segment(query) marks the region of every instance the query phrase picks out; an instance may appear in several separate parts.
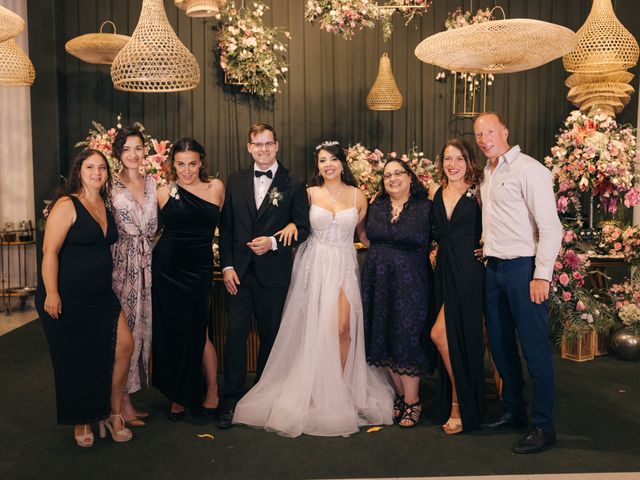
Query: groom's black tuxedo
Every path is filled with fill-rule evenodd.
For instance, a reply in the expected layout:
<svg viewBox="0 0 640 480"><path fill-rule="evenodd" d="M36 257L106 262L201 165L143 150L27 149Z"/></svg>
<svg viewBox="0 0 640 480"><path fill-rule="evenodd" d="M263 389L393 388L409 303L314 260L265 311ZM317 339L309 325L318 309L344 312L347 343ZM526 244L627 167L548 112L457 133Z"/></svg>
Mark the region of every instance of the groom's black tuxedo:
<svg viewBox="0 0 640 480"><path fill-rule="evenodd" d="M261 236L272 236L291 222L295 223L298 229L298 240L293 246L306 240L309 234L309 207L307 193L303 183L291 177L288 171L280 162L268 192L258 210L255 205L254 188L254 172L253 165L247 169L234 173L228 178L225 202L221 217L219 246L222 269L233 266L241 281L245 275L251 262L254 262L256 276L264 287L288 287L290 280L292 264L291 247L286 247L279 242L277 250L268 252L260 256L255 255L247 245L249 241Z"/></svg>
<svg viewBox="0 0 640 480"><path fill-rule="evenodd" d="M271 250L258 256L247 246L247 242L262 236L270 237L293 221L298 230L298 239L293 246L306 240L310 232L308 199L305 186L302 182L291 177L288 170L279 162L272 183L259 208L256 208L254 189L254 167L234 173L228 177L225 200L221 215L219 248L222 268L233 267L240 280L236 296L226 293L227 325L227 335L224 358L225 393L231 403L235 403L243 395L247 364L246 343L251 325L251 318L255 315L260 341L260 345L257 365L257 378L261 375L277 334L291 276L293 260L291 246L285 247L279 240L277 250Z"/></svg>

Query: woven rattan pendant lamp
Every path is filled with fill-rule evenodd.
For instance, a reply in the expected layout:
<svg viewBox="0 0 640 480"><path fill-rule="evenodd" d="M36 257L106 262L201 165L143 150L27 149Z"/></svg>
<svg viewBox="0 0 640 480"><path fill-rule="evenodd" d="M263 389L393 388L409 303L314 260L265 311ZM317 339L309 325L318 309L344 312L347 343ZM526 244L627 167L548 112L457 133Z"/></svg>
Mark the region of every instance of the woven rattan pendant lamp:
<svg viewBox="0 0 640 480"><path fill-rule="evenodd" d="M444 69L459 72L494 74L518 72L540 66L569 52L575 48L577 41L576 34L568 28L548 22L530 19L505 19L478 23L438 33L423 40L415 49L415 55L424 62L436 65Z"/></svg>
<svg viewBox="0 0 640 480"><path fill-rule="evenodd" d="M24 20L21 17L5 7L0 6L0 42L13 38L23 31L25 24Z"/></svg>
<svg viewBox="0 0 640 480"><path fill-rule="evenodd" d="M639 56L639 47L634 37L620 22L614 12L611 0L594 0L591 11L584 24L577 32L578 42L576 49L564 56L563 61L566 70L572 73L564 83L570 88L567 98L582 111L588 114L603 113L613 116L623 110L629 102L634 89L628 83L634 76L625 70L635 66Z"/></svg>
<svg viewBox="0 0 640 480"><path fill-rule="evenodd" d="M13 37L1 43L0 44L0 86L31 86L35 79L35 70L32 63L29 58L19 46Z"/></svg>
<svg viewBox="0 0 640 480"><path fill-rule="evenodd" d="M102 22L99 33L92 33L79 36L68 41L65 45L65 50L70 54L85 62L95 64L111 64L119 51L123 48L130 39L130 36L121 35L117 34L115 24L110 21ZM111 24L113 28L113 33L102 33L103 28L107 23Z"/></svg>
<svg viewBox="0 0 640 480"><path fill-rule="evenodd" d="M193 89L200 83L200 70L196 59L181 42L169 24L162 0L143 0L142 10L138 24L130 40L115 58L111 68L111 76L115 89L133 92L172 92Z"/></svg>
<svg viewBox="0 0 640 480"><path fill-rule="evenodd" d="M390 60L386 52L380 57L378 74L375 82L368 94L366 100L367 106L370 110L381 111L392 111L400 109L403 104L403 98L397 86L392 70Z"/></svg>
<svg viewBox="0 0 640 480"><path fill-rule="evenodd" d="M212 17L216 15L220 12L220 3L222 3L217 0L187 0L186 5L186 14L191 17L198 18Z"/></svg>

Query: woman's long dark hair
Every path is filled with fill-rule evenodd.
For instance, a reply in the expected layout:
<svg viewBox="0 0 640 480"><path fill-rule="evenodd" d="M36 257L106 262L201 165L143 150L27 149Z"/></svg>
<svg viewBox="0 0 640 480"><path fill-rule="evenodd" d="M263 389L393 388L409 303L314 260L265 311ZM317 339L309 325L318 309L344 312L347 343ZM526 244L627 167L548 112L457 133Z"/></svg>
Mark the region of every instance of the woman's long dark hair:
<svg viewBox="0 0 640 480"><path fill-rule="evenodd" d="M427 198L427 191L411 168L409 167L408 163L398 159L394 159L386 162L383 173L391 163L396 163L400 165L410 178L410 182L409 201L415 198L420 198L418 197ZM384 178L381 182L381 190L376 200L386 200L389 196L385 187Z"/></svg>
<svg viewBox="0 0 640 480"><path fill-rule="evenodd" d="M478 166L474 151L470 144L466 140L454 138L448 140L445 144L436 160L436 174L440 184L444 187L448 184L448 180L444 172L443 163L446 148L450 146L456 148L461 152L466 164L466 170L464 178L465 182L470 185L480 185L483 177L483 172Z"/></svg>
<svg viewBox="0 0 640 480"><path fill-rule="evenodd" d="M357 188L357 183L348 165L344 148L340 144L337 143L325 146L320 145L316 148L314 170L314 175L311 182L311 186L320 186L324 184L324 179L320 174L318 166L318 161L320 153L323 150L327 152L340 161L342 166L341 181L346 184Z"/></svg>
<svg viewBox="0 0 640 480"><path fill-rule="evenodd" d="M107 206L109 204L112 182L112 172L108 160L102 152L96 149L91 149L87 148L81 152L75 157L67 178L63 186L58 189L54 195L52 200L47 208L50 212L56 201L62 197L74 194L78 194L83 191L83 187L80 172L82 166L85 160L94 155L99 155L105 162L107 170L107 180L100 190L100 195Z"/></svg>
<svg viewBox="0 0 640 480"><path fill-rule="evenodd" d="M197 175L201 181L206 183L209 182L209 177L207 171L206 153L203 147L193 138L186 137L178 140L171 147L169 160L171 175L171 179L175 181L178 178L174 163L175 155L182 152L192 151L198 154L201 161L201 165Z"/></svg>

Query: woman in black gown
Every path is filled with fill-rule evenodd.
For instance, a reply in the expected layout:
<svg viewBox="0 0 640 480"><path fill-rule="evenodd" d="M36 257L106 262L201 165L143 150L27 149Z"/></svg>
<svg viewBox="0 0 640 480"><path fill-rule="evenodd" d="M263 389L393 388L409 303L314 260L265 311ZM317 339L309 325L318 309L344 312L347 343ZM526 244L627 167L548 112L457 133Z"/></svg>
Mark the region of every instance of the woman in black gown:
<svg viewBox="0 0 640 480"><path fill-rule="evenodd" d="M368 364L388 368L396 394L393 417L400 427L414 427L421 420L422 408L419 397L420 376L429 373L433 365L430 361L428 335L433 319L430 314L432 274L427 255L430 239L430 229L431 202L427 197L427 192L406 162L391 159L384 167L382 192L369 209L366 225L366 234L370 243L362 275L362 286L366 356Z"/></svg>
<svg viewBox="0 0 640 480"><path fill-rule="evenodd" d="M114 218L104 204L109 195L111 176L107 160L100 151L88 149L79 154L70 170L67 182L50 205L43 245L42 273L36 292L35 303L48 340L55 376L58 424L74 425L74 436L79 447L92 447L94 439L89 423L109 419L101 423L101 437L106 434L105 427L109 429L114 440L119 442L128 441L132 436L120 414L120 402L126 381L133 344L130 332L111 284L112 260L110 245L116 242L118 234Z"/></svg>
<svg viewBox="0 0 640 480"><path fill-rule="evenodd" d="M174 183L161 187L157 193L160 215L165 228L153 252L152 271L152 291L153 315L152 344L153 385L172 401L168 417L175 422L184 416L185 407L193 408L202 413L213 413L218 405L216 352L209 338L211 290L213 275L213 256L212 243L224 197L224 186L220 180L208 178L203 147L193 139L183 138L175 143L171 149L170 162Z"/></svg>
<svg viewBox="0 0 640 480"><path fill-rule="evenodd" d="M472 148L465 140L452 139L447 142L437 161L442 186L433 195L433 216L434 238L439 244L435 272L435 295L437 318L430 334L440 353L441 399L450 416L442 428L446 434L455 434L477 428L483 420L484 404L483 343L483 313L484 267L474 254L474 250L478 249L482 230L479 188L482 172L478 169Z"/></svg>

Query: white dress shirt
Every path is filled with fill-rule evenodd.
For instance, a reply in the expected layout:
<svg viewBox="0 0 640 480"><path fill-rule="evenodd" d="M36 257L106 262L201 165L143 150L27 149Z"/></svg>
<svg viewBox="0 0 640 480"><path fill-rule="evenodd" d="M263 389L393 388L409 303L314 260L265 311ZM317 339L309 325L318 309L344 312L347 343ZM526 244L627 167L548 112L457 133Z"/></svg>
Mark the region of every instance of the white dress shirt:
<svg viewBox="0 0 640 480"><path fill-rule="evenodd" d="M275 162L269 169L264 171L271 171L272 175L272 179L265 175L258 177L254 176L254 194L256 206L258 210L268 192L276 173L279 164ZM264 170L259 169L255 163L254 165L254 171L262 171Z"/></svg>
<svg viewBox="0 0 640 480"><path fill-rule="evenodd" d="M535 159L521 152L520 148L517 144L499 158L493 173L488 163L484 170L484 179L481 186L484 251L484 256L505 259L511 259L519 257L535 256L535 265L534 278L551 281L554 268L554 263L559 252L562 236L562 227L557 214L555 197L553 192L551 172Z"/></svg>

